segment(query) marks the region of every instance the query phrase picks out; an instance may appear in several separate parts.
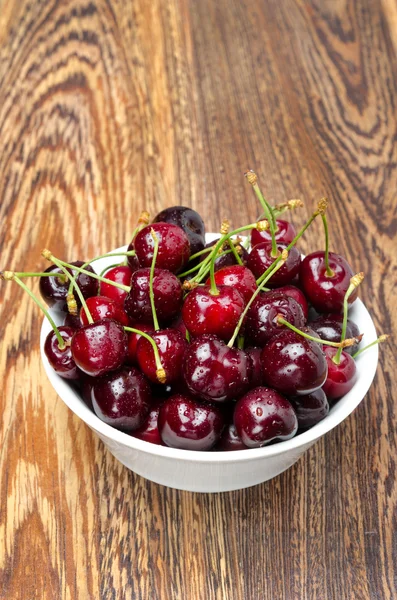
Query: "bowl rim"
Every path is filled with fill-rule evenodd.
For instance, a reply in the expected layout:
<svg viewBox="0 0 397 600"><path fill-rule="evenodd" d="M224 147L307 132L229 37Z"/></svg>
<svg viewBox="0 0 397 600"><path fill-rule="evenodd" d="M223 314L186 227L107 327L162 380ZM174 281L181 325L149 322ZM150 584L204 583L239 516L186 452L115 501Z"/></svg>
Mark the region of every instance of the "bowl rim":
<svg viewBox="0 0 397 600"><path fill-rule="evenodd" d="M377 369L379 352L377 344L356 359L357 368L360 373L354 386L347 394L332 407L330 413L321 421L309 429L290 439L258 448L248 448L243 450L229 451L215 451L201 452L158 445L136 438L129 434L116 429L99 419L96 415L85 403L75 388L66 380L57 375L50 365L44 353L44 346L45 338L52 327L44 317L40 334L40 351L45 370L50 382L58 395L69 408L92 429L100 435L129 449L160 457L204 463L230 463L253 460L259 460L293 451L312 444L318 439L330 431L350 415L363 399L371 385ZM357 298L351 310L360 313L366 322L365 329L365 339L368 344L378 338L373 321L367 309L361 300ZM97 261L96 265L102 269L110 259L106 258ZM61 325L60 314L50 310L51 315ZM207 241L211 241L218 234L206 234ZM125 251L127 245L108 252Z"/></svg>

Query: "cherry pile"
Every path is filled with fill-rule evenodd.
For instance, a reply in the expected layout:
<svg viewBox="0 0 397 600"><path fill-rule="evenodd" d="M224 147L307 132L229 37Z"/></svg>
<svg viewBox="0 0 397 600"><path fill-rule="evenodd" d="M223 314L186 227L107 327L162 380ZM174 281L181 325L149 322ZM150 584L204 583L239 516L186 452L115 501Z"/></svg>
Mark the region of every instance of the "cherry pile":
<svg viewBox="0 0 397 600"><path fill-rule="evenodd" d="M1 279L14 281L28 293L47 316L53 328L45 340L44 351L53 369L80 389L82 398L101 420L114 427L150 443L191 450L231 451L257 447L288 439L313 426L326 417L331 406L352 389L357 377L355 359L363 332L348 317L348 310L357 297L357 288L363 278L362 272L355 275L345 258L328 250L328 230L325 198L320 201L317 209L299 232L280 215L303 204L296 200L271 208L261 193L255 174L251 171L245 174L265 212L261 220L229 231L229 222L223 221L217 241L206 244L204 223L198 213L188 207L176 206L163 210L151 222L146 212L142 214L126 251L114 254L114 265L102 273L95 272L95 260L68 263L57 258L47 249L42 254L52 264L42 273L1 272ZM302 258L296 244L317 217L323 220L326 247ZM23 281L27 277L39 277L42 301L36 297ZM64 316L64 326L57 327L45 305Z"/></svg>

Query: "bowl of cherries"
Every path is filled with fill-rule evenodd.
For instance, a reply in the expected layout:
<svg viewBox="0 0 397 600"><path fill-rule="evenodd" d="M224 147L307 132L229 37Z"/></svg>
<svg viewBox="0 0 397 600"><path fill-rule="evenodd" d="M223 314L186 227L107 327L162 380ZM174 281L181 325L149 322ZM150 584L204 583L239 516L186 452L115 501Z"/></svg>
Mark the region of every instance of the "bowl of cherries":
<svg viewBox="0 0 397 600"><path fill-rule="evenodd" d="M345 419L364 398L374 377L378 360L378 343L388 336L377 337L373 322L357 291L365 275L353 272L345 258L328 250L327 199L323 199L299 232L283 215L303 203L295 200L271 207L262 194L254 172L245 173L264 214L256 221L231 230L228 221L222 222L219 234L208 233L198 212L183 206L168 207L151 220L147 212L141 214L129 244L88 261L65 262L46 249L42 254L51 264L40 273L1 271L1 279L15 282L29 294L44 314L40 343L44 367L52 385L67 406L93 430L121 463L140 475L160 484L189 491L216 492L245 488L271 479L291 466L314 442ZM324 248L302 257L298 241L315 220L322 221L325 234ZM35 296L25 282L31 277L40 277L40 298Z"/></svg>

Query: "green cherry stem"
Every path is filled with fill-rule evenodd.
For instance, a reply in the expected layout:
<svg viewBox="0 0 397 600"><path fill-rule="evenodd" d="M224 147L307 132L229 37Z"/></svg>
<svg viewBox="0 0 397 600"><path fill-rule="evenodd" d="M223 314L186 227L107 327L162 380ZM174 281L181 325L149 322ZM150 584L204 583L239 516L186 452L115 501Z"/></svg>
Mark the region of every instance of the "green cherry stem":
<svg viewBox="0 0 397 600"><path fill-rule="evenodd" d="M70 281L74 290L75 290L86 314L87 318L89 324L92 324L94 321L86 303L85 299L76 281L73 277L61 263L57 259L53 257L53 261L56 266L61 269L64 274ZM74 315L78 314L77 304L73 294L68 293L66 298L69 312Z"/></svg>
<svg viewBox="0 0 397 600"><path fill-rule="evenodd" d="M154 243L153 255L151 264L149 282L149 294L153 320L155 332L160 329L156 311L154 299L153 284L154 273L157 257L159 245L159 240L154 230L155 229L151 229L151 235L153 239Z"/></svg>
<svg viewBox="0 0 397 600"><path fill-rule="evenodd" d="M326 276L329 277L334 277L335 274L333 270L330 268L329 263L329 237L328 224L327 219L325 214L321 214L324 228L325 238L325 256Z"/></svg>
<svg viewBox="0 0 397 600"><path fill-rule="evenodd" d="M66 283L67 279L62 273L52 272L15 272L15 275L19 277L20 278L41 277L58 277L61 283Z"/></svg>
<svg viewBox="0 0 397 600"><path fill-rule="evenodd" d="M360 354L364 352L368 349L385 341L389 338L389 334L382 334L378 339L359 350L354 354L352 356L353 359L356 359Z"/></svg>
<svg viewBox="0 0 397 600"><path fill-rule="evenodd" d="M346 292L344 297L343 308L343 317L341 337L341 342L345 341L346 334L348 315L348 300L350 296L354 291L362 282L364 278L364 273L360 272L352 277L350 280L350 284ZM340 347L338 351L332 359L332 360L336 365L340 364L342 349L343 351L343 347Z"/></svg>
<svg viewBox="0 0 397 600"><path fill-rule="evenodd" d="M299 199L293 199L283 203L279 204L273 207L272 208L272 212L275 218L279 217L287 211L292 210L299 207L299 208L304 206L304 203Z"/></svg>
<svg viewBox="0 0 397 600"><path fill-rule="evenodd" d="M274 215L270 206L264 197L258 185L257 180L257 176L254 171L250 170L245 173L246 178L253 188L261 204L264 211L265 216L268 221L270 229L272 242L272 248L271 255L274 259L278 256L277 243L275 238L276 230L276 223Z"/></svg>
<svg viewBox="0 0 397 600"><path fill-rule="evenodd" d="M0 278L5 280L14 281L30 296L35 303L42 311L45 316L48 320L57 338L58 342L58 346L60 350L64 350L66 346L65 340L63 339L59 330L55 323L50 314L43 304L35 295L26 285L14 272L10 271L5 271L0 273Z"/></svg>
<svg viewBox="0 0 397 600"><path fill-rule="evenodd" d="M268 275L258 287L252 295L243 312L239 320L232 336L227 345L231 348L233 345L238 335L246 315L250 307L255 299L261 291L263 291L265 285L272 275L279 269L284 265L288 257L288 251L284 249L280 256L280 260L277 264L273 262L272 269Z"/></svg>
<svg viewBox="0 0 397 600"><path fill-rule="evenodd" d="M156 365L156 374L157 378L160 383L166 383L166 374L164 369L162 365L158 349L156 344L152 337L146 333L138 329L132 328L133 327L124 326L124 330L130 332L135 333L140 335L149 341L152 346L154 353Z"/></svg>
<svg viewBox="0 0 397 600"><path fill-rule="evenodd" d="M55 259L61 264L65 267L76 271L82 273L99 281L102 281L129 293L131 288L122 284L113 281L86 270L84 268L75 266L68 263L59 259ZM52 253L49 250L45 249L42 252L42 256L51 262L54 262Z"/></svg>
<svg viewBox="0 0 397 600"><path fill-rule="evenodd" d="M276 316L276 320L277 324L285 326L299 335L314 342L320 343L324 345L328 345L342 350L345 347L351 346L356 342L356 338L346 339L340 342L333 342L321 339L310 335L297 328L288 321L280 314Z"/></svg>

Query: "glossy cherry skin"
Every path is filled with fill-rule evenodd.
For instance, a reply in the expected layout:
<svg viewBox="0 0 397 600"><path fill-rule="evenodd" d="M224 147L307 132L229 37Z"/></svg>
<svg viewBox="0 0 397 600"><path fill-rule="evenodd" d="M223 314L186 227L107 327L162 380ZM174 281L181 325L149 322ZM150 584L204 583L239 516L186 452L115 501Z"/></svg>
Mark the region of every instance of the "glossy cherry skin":
<svg viewBox="0 0 397 600"><path fill-rule="evenodd" d="M158 253L156 261L156 267L168 270L175 273L181 270L187 263L190 256L190 245L188 237L180 227L169 223L162 223L158 222L143 228L136 236L134 242L135 249L139 262L142 267L150 267L153 259L154 241L150 231L154 230L159 240Z"/></svg>
<svg viewBox="0 0 397 600"><path fill-rule="evenodd" d="M158 445L165 445L161 438L160 433L158 427L158 419L160 408L163 402L157 402L154 404L152 404L150 411L142 425L131 434L132 436L145 441Z"/></svg>
<svg viewBox="0 0 397 600"><path fill-rule="evenodd" d="M166 383L170 384L176 381L182 377L182 371L183 359L187 345L187 341L179 331L172 329L165 329L154 332L151 336L156 343L159 353L161 362L166 374ZM153 348L150 342L145 337L141 336L137 343L137 347L136 354L139 366L142 371L148 378L151 382L158 383L158 379L156 373L156 366Z"/></svg>
<svg viewBox="0 0 397 600"><path fill-rule="evenodd" d="M289 399L297 415L299 429L306 429L313 426L325 418L329 412L329 404L326 396L322 388L321 388L308 395L290 397Z"/></svg>
<svg viewBox="0 0 397 600"><path fill-rule="evenodd" d="M66 343L65 347L62 351L59 347L59 343L54 331L51 331L47 336L44 345L44 351L51 366L57 374L66 379L75 380L79 380L79 375L77 367L72 355L70 344L75 331L75 330L69 327L61 326L58 329L63 339Z"/></svg>
<svg viewBox="0 0 397 600"><path fill-rule="evenodd" d="M158 423L160 434L163 441L166 445L171 447L190 450L203 451L210 450L216 443L220 437L224 424L224 419L222 413L219 408L211 404L201 403L193 398L186 395L179 394L169 397L160 408Z"/></svg>
<svg viewBox="0 0 397 600"><path fill-rule="evenodd" d="M277 230L275 235L276 243L282 243L288 246L293 240L297 234L295 227L289 222L281 219L276 219ZM251 246L253 247L260 243L265 242L271 242L272 240L270 230L265 231L261 231L254 229L251 232Z"/></svg>
<svg viewBox="0 0 397 600"><path fill-rule="evenodd" d="M39 287L41 295L47 304L55 310L66 312L68 311L66 299L68 292L70 281L63 282L57 277L40 277ZM87 275L79 273L75 281L79 287L82 294L85 299L98 293L99 284L98 281ZM64 274L57 266L52 265L44 272L57 272ZM76 261L70 264L80 267L84 264L82 261ZM85 270L94 273L93 269L90 265L86 265ZM75 298L78 306L81 306L80 300L75 292ZM68 268L67 271L71 274L75 272Z"/></svg>
<svg viewBox="0 0 397 600"><path fill-rule="evenodd" d="M296 414L291 404L284 396L272 389L265 387L257 387L250 391L237 401L234 413L234 422L238 436L247 447L253 448L257 448L267 444L277 439L282 440L286 440L291 438L296 434L298 427L298 422Z"/></svg>
<svg viewBox="0 0 397 600"><path fill-rule="evenodd" d="M71 344L72 355L77 366L85 373L93 377L101 376L111 371L118 369L123 363L127 353L127 336L121 324L116 321L109 319L104 320L94 323L75 331Z"/></svg>
<svg viewBox="0 0 397 600"><path fill-rule="evenodd" d="M249 387L253 388L263 385L263 379L261 359L262 348L256 347L249 347L244 350L249 360Z"/></svg>
<svg viewBox="0 0 397 600"><path fill-rule="evenodd" d="M323 385L327 377L327 361L320 345L299 335L288 329L284 329L267 343L262 351L262 367L265 384L286 395L304 395L312 393Z"/></svg>
<svg viewBox="0 0 397 600"><path fill-rule="evenodd" d="M128 325L129 321L128 317L122 307L112 299L104 296L94 296L86 300L87 306L92 317L95 322L108 318L113 319L124 325ZM87 326L89 323L84 307L81 307L80 312L80 321L83 326Z"/></svg>
<svg viewBox="0 0 397 600"><path fill-rule="evenodd" d="M137 347L138 341L141 337L141 335L133 332L127 332L128 338L128 344L127 355L125 360L127 364L138 366L137 353ZM149 325L144 323L138 323L130 325L130 326L144 332L149 334L154 333L153 325Z"/></svg>
<svg viewBox="0 0 397 600"><path fill-rule="evenodd" d="M190 208L182 206L175 206L164 209L153 219L153 223L161 222L170 223L183 229L188 238L190 246L190 251L191 255L195 254L203 249L205 245L205 228L204 223L200 215L194 210Z"/></svg>
<svg viewBox="0 0 397 600"><path fill-rule="evenodd" d="M158 319L161 324L169 323L179 314L182 306L183 298L183 293L181 284L178 278L172 272L162 269L155 269L154 273L153 284L154 302ZM131 289L125 300L124 307L125 311L131 320L144 323L153 324L152 312L149 291L150 268L143 268L136 271L133 275L131 281Z"/></svg>
<svg viewBox="0 0 397 600"><path fill-rule="evenodd" d="M182 308L182 317L187 329L191 335L195 337L205 334L213 334L226 341L230 339L243 312L245 307L245 302L242 296L236 289L226 286L218 286L218 295L213 295L210 290L210 286L196 287L187 295Z"/></svg>
<svg viewBox="0 0 397 600"><path fill-rule="evenodd" d="M345 294L350 284L350 280L353 275L353 272L350 266L342 256L331 252L329 254L329 266L335 274L331 277L326 276L325 257L324 251L317 251L306 256L302 262L300 267L299 278L300 284L305 295L308 300L318 313L340 313L343 309L343 303ZM348 303L351 305L357 297L358 293L357 288L349 298Z"/></svg>
<svg viewBox="0 0 397 600"><path fill-rule="evenodd" d="M278 293L282 293L293 298L301 306L304 316L304 317L307 322L309 310L308 304L306 298L303 293L299 288L294 285L288 285L278 287L277 290Z"/></svg>
<svg viewBox="0 0 397 600"><path fill-rule="evenodd" d="M250 366L248 357L244 351L234 348L230 348L222 341L214 335L202 335L192 341L185 352L183 370L185 382L191 392L203 400L221 402L234 399L246 391L249 382Z"/></svg>
<svg viewBox="0 0 397 600"><path fill-rule="evenodd" d="M231 424L226 425L218 442L216 446L216 450L221 451L226 451L247 450L247 447L242 441L238 435L234 423L229 423Z"/></svg>
<svg viewBox="0 0 397 600"><path fill-rule="evenodd" d="M276 319L277 315L281 315L289 322L300 329L305 325L305 319L302 310L299 304L291 297L278 292L278 290L268 292L259 294L250 307L245 318L245 335L250 342L258 346L262 346L275 335L280 332L280 325L278 325Z"/></svg>
<svg viewBox="0 0 397 600"><path fill-rule="evenodd" d="M130 286L132 276L136 269L132 270L128 265L120 265L112 268L104 274L105 278L117 283L128 286ZM102 281L100 284L100 295L110 298L120 305L124 307L124 302L127 295L127 292L108 283Z"/></svg>
<svg viewBox="0 0 397 600"><path fill-rule="evenodd" d="M340 363L337 366L332 359L336 356L337 348L325 347L324 350L328 366L328 373L323 389L329 401L334 401L339 399L350 391L354 385L357 379L357 371L354 359L344 351L342 351Z"/></svg>
<svg viewBox="0 0 397 600"><path fill-rule="evenodd" d="M152 396L150 386L146 379L139 370L133 367L124 367L124 368L97 379L92 387L91 394L94 412L104 422L118 429L125 431L132 431L137 429L142 426L151 408Z"/></svg>
<svg viewBox="0 0 397 600"><path fill-rule="evenodd" d="M134 272L139 269L141 265L140 266L139 261L136 255L132 256L127 256L127 261L128 265L132 271L133 272ZM127 246L127 251L130 251L135 250L134 246L134 242L133 241Z"/></svg>
<svg viewBox="0 0 397 600"><path fill-rule="evenodd" d="M255 246L251 251L248 258L247 266L253 273L257 279L273 264L276 259L271 256L272 246L266 241ZM297 248L293 247L289 252L288 257L285 263L268 281L268 287L285 285L291 282L299 271L301 260L301 255ZM277 244L277 248L279 253L286 248L286 244Z"/></svg>
<svg viewBox="0 0 397 600"><path fill-rule="evenodd" d="M252 272L248 268L241 265L234 265L230 266L224 267L215 273L215 281L218 286L228 286L237 290L241 295L245 301L245 303L248 303L257 288L256 280ZM208 278L206 284L210 286L210 278Z"/></svg>
<svg viewBox="0 0 397 600"><path fill-rule="evenodd" d="M341 339L343 315L335 314L328 315L320 315L309 323L310 327L315 331L318 337L324 340L335 342L339 342ZM354 322L348 319L346 330L346 338L357 338L360 334L358 327ZM347 347L343 350L349 354L353 354L358 350L359 342L351 346Z"/></svg>

